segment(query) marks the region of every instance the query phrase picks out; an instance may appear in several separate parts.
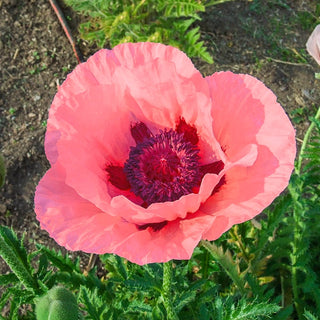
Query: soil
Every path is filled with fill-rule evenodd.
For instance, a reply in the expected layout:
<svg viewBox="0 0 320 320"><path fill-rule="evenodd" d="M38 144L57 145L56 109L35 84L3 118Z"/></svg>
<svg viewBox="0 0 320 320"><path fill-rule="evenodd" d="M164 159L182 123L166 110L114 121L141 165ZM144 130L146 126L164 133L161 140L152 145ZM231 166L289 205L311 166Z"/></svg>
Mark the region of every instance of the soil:
<svg viewBox="0 0 320 320"><path fill-rule="evenodd" d="M44 151L44 140L46 121L51 102L57 90L57 85L62 83L68 73L78 64L70 45L49 2L45 0L0 0L0 68L1 73L0 94L0 151L6 161L7 175L4 187L0 191L0 223L13 228L20 236L25 232L25 245L32 251L36 242L58 248L54 241L48 237L47 233L41 230L35 217L33 200L36 185L49 167ZM315 0L283 1L259 1L235 1L208 8L199 24L202 31L202 37L213 56L215 63L210 65L195 58L194 63L203 75L209 75L216 71L229 70L239 73L248 73L262 80L277 96L279 101L293 120L296 128L298 141L302 139L308 124L308 116L313 114L314 106L320 103L319 81L315 80L314 73L319 71L319 66L305 52L305 43L313 27L310 25L304 29L301 20L302 13L315 13L316 4ZM70 25L76 39L80 17L62 5L63 10L70 18ZM80 40L80 48L86 58L99 49ZM5 263L0 259L0 270L2 274L8 270ZM85 262L87 255L82 255Z"/></svg>

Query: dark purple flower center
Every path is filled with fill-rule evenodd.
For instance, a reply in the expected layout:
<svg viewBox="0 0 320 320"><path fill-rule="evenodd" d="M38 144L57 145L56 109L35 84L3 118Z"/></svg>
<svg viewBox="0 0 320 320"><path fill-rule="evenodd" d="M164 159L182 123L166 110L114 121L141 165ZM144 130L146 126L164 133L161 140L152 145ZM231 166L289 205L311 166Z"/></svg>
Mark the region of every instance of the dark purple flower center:
<svg viewBox="0 0 320 320"><path fill-rule="evenodd" d="M146 207L153 203L170 201L174 201L178 199L182 196L191 193L197 193L203 177L208 173L219 174L224 167L224 163L220 160L200 166L199 147L197 146L199 139L196 128L186 122L183 118L180 118L175 129L161 131L154 136L147 126L142 121L131 125L130 130L132 136L136 143L136 147L131 147L128 160L125 162L124 167L114 164L110 164L105 168L109 175L109 182L121 190L130 190L145 202L141 206ZM150 228L154 231L159 231L167 224L167 220L159 223L151 223L137 226L138 230L143 230ZM216 194L227 181L224 175L213 189L211 195Z"/></svg>
<svg viewBox="0 0 320 320"><path fill-rule="evenodd" d="M178 199L182 196L191 193L194 187L199 186L202 177L199 164L199 150L196 145L185 139L184 134L177 132L172 130L165 130L154 136L148 133L143 140L139 135L139 139L136 139L137 145L130 150L129 157L124 166L124 172L131 186L131 190L145 201L147 205L158 202L173 201Z"/></svg>

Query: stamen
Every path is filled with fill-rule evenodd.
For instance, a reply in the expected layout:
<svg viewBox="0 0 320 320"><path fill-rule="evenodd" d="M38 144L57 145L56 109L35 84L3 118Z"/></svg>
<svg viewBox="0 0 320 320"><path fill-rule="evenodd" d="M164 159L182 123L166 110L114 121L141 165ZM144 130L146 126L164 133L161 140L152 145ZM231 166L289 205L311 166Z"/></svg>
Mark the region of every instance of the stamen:
<svg viewBox="0 0 320 320"><path fill-rule="evenodd" d="M153 135L146 125L142 122L138 122L131 126L130 131L131 129L131 134L137 144L143 142L145 138L146 139L147 139Z"/></svg>
<svg viewBox="0 0 320 320"><path fill-rule="evenodd" d="M182 196L191 193L193 188L201 183L201 174L199 170L199 149L193 144L185 139L183 134L180 134L172 130L165 130L154 136L149 137L135 147L131 147L129 158L126 162L124 167L124 171L131 186L131 190L138 196L142 198L148 205L157 202L173 201L178 199Z"/></svg>

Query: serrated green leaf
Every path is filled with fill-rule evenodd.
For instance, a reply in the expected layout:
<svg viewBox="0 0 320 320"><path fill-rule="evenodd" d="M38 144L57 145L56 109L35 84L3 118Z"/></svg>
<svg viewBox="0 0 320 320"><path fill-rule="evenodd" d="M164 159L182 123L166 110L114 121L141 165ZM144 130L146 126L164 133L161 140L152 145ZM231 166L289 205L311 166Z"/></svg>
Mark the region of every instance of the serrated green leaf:
<svg viewBox="0 0 320 320"><path fill-rule="evenodd" d="M48 260L52 262L52 264L61 270L66 272L71 273L75 271L77 272L81 272L80 270L79 263L79 259L76 259L76 261L72 261L67 255L63 255L60 251L56 252L55 250L51 249L39 244L37 244L38 249L39 248L41 253L45 254Z"/></svg>
<svg viewBox="0 0 320 320"><path fill-rule="evenodd" d="M185 292L176 299L174 306L175 311L178 313L182 308L190 303L195 299L197 293L194 289L194 291L189 291Z"/></svg>
<svg viewBox="0 0 320 320"><path fill-rule="evenodd" d="M307 320L319 320L319 318L318 318L309 311L307 310L305 310L304 315L306 319Z"/></svg>
<svg viewBox="0 0 320 320"><path fill-rule="evenodd" d="M14 273L8 273L10 274L0 275L0 286L4 286L10 284L14 284L19 283L19 280Z"/></svg>
<svg viewBox="0 0 320 320"><path fill-rule="evenodd" d="M152 307L149 305L148 305L141 301L137 300L132 300L134 301L131 301L125 312L126 313L134 312L141 313L152 313Z"/></svg>
<svg viewBox="0 0 320 320"><path fill-rule="evenodd" d="M275 304L271 304L264 302L253 304L255 303L250 303L242 302L236 309L231 312L230 316L230 320L253 320L257 319L261 316L265 317L275 313L279 311L280 307L279 306Z"/></svg>
<svg viewBox="0 0 320 320"><path fill-rule="evenodd" d="M0 310L2 310L9 300L11 296L11 292L7 291L5 292L1 295L0 302Z"/></svg>
<svg viewBox="0 0 320 320"><path fill-rule="evenodd" d="M206 11L204 5L200 2L193 0L160 0L158 1L159 9L157 10L164 10L164 15L167 17L192 17L197 19L201 19L200 18L197 13L198 12L202 12Z"/></svg>
<svg viewBox="0 0 320 320"><path fill-rule="evenodd" d="M89 289L84 286L80 286L80 295L79 297L81 302L83 303L84 307L83 309L89 314L92 320L97 320L104 319L103 316L105 314L109 311L109 301L105 301L103 296L99 295L97 290L90 291Z"/></svg>
<svg viewBox="0 0 320 320"><path fill-rule="evenodd" d="M194 0L186 0L134 1L125 2L117 0L115 1L93 0L92 1L66 0L66 3L75 10L92 18L80 25L80 34L83 39L97 43L99 47L103 47L108 43L112 47L120 43L131 42L142 42L146 41L159 42L177 47L185 52L191 57L197 56L212 64L213 60L202 42L198 42L200 35L199 31L194 31L187 36L187 31L193 22L200 19L198 13L205 11L205 6L202 1Z"/></svg>
<svg viewBox="0 0 320 320"><path fill-rule="evenodd" d="M208 242L210 241L203 241L203 240L200 242L203 247L207 249L212 256L214 260L218 262L224 270L234 282L236 286L237 286L241 293L245 293L243 276L238 273L238 270L236 264L235 264L229 251L223 251L223 248L217 246L213 243Z"/></svg>
<svg viewBox="0 0 320 320"><path fill-rule="evenodd" d="M19 241L15 233L10 229L4 226L0 226L0 255L6 262L10 268L25 287L36 292L40 292L41 290L36 280L32 274L32 268L29 263L26 250L25 249L22 242Z"/></svg>

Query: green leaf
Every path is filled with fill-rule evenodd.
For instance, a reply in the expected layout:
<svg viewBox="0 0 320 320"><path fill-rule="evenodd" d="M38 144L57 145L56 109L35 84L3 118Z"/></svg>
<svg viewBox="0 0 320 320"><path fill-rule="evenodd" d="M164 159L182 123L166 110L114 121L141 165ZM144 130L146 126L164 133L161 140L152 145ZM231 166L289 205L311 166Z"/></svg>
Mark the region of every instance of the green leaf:
<svg viewBox="0 0 320 320"><path fill-rule="evenodd" d="M197 14L197 12L203 12L205 11L205 7L200 1L192 0L159 0L158 3L158 10L160 11L164 10L164 15L167 17L192 17L197 19L201 19L200 18Z"/></svg>
<svg viewBox="0 0 320 320"><path fill-rule="evenodd" d="M133 300L129 305L126 310L125 313L129 313L132 312L140 314L143 313L152 313L152 307L149 305L148 305L141 301L137 300Z"/></svg>
<svg viewBox="0 0 320 320"><path fill-rule="evenodd" d="M118 256L119 255L110 254L106 254L100 256L101 261L105 264L105 268L109 271L109 277L116 276L120 277L123 280L127 280L128 276L125 264L124 263L124 259Z"/></svg>
<svg viewBox="0 0 320 320"><path fill-rule="evenodd" d="M66 272L71 273L75 271L81 273L79 265L79 260L78 258L75 262L70 259L67 255L62 255L61 251L57 252L37 243L37 247L39 248L41 253L45 254L48 260L52 262L52 264L61 270Z"/></svg>
<svg viewBox="0 0 320 320"><path fill-rule="evenodd" d="M206 249L207 249L214 259L214 260L218 262L225 271L233 281L243 295L245 292L245 285L244 281L243 276L238 273L237 265L235 264L229 251L224 252L222 247L218 247L213 243L211 243L208 241L201 240L201 245Z"/></svg>
<svg viewBox="0 0 320 320"><path fill-rule="evenodd" d="M84 310L90 315L90 319L94 320L98 320L102 319L103 314L107 313L109 309L108 302L109 301L104 301L103 296L100 296L96 290L91 291L87 288L81 285L80 290L80 300L83 304L84 306Z"/></svg>
<svg viewBox="0 0 320 320"><path fill-rule="evenodd" d="M293 311L293 306L291 305L288 306L280 310L277 314L273 316L272 320L280 320L289 319L290 315L292 315Z"/></svg>
<svg viewBox="0 0 320 320"><path fill-rule="evenodd" d="M195 299L197 292L195 291L189 291L185 292L181 295L180 296L175 302L174 308L177 313L185 306L191 303Z"/></svg>
<svg viewBox="0 0 320 320"><path fill-rule="evenodd" d="M8 273L10 274L0 275L0 286L3 286L11 284L13 285L14 284L19 283L19 279L17 277L14 273Z"/></svg>
<svg viewBox="0 0 320 320"><path fill-rule="evenodd" d="M7 291L3 293L0 299L0 310L2 310L9 300L11 295L11 292L9 291Z"/></svg>
<svg viewBox="0 0 320 320"><path fill-rule="evenodd" d="M11 269L24 286L28 289L30 289L36 292L41 292L41 290L36 279L32 276L32 269L30 265L27 257L27 253L23 245L23 242L18 240L16 234L10 229L4 226L0 226L0 255L6 262Z"/></svg>
<svg viewBox="0 0 320 320"><path fill-rule="evenodd" d="M203 59L205 61L211 64L213 63L213 60L211 56L208 52L206 47L204 46L204 42L202 41L198 41L200 37L199 29L201 28L197 27L188 32L184 37L183 42L184 40L184 45L183 49L188 56L191 57L199 57Z"/></svg>
<svg viewBox="0 0 320 320"><path fill-rule="evenodd" d="M312 313L307 310L305 310L304 315L307 320L319 320L319 318L318 318L312 314Z"/></svg>
<svg viewBox="0 0 320 320"><path fill-rule="evenodd" d="M65 2L75 10L90 18L85 22L80 25L80 36L86 40L97 43L99 47L104 47L107 43L112 47L120 43L131 42L143 42L145 41L158 42L174 46L184 51L190 57L199 57L209 63L214 62L211 56L208 52L203 42L199 41L200 34L198 29L190 33L186 32L194 21L201 19L198 13L205 11L204 1L194 0L166 0L152 1L138 0L130 1L80 0L66 0Z"/></svg>
<svg viewBox="0 0 320 320"><path fill-rule="evenodd" d="M262 303L253 304L249 304L245 303L231 313L230 320L251 320L257 319L261 316L265 317L275 313L279 311L280 309L279 305L264 303L266 302L262 302Z"/></svg>

